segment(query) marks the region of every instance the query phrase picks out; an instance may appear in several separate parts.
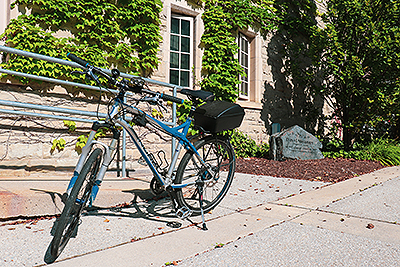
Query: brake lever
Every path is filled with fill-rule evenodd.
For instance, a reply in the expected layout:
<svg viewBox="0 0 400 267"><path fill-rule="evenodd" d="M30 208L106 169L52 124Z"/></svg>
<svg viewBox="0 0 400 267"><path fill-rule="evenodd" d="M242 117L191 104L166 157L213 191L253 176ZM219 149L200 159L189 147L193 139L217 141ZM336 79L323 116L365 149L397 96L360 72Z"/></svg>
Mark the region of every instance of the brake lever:
<svg viewBox="0 0 400 267"><path fill-rule="evenodd" d="M157 103L157 105L161 107L165 112L167 112L167 108L163 105L160 99L159 99Z"/></svg>
<svg viewBox="0 0 400 267"><path fill-rule="evenodd" d="M80 71L71 71L70 74L77 74L82 75L86 74L86 72Z"/></svg>
<svg viewBox="0 0 400 267"><path fill-rule="evenodd" d="M86 70L88 71L72 71L69 73L74 74L85 75L85 79L90 80L94 80L98 82L98 77L96 75L95 76L91 70Z"/></svg>
<svg viewBox="0 0 400 267"><path fill-rule="evenodd" d="M140 100L146 102L147 102L152 105L157 104L158 104L158 99L157 101L156 97L146 97L148 96L144 97Z"/></svg>
<svg viewBox="0 0 400 267"><path fill-rule="evenodd" d="M157 96L149 97L143 97L142 100L143 101L147 102L152 105L156 105L160 107L165 111L167 111L167 109L162 103L160 97L159 99L159 94L155 95Z"/></svg>

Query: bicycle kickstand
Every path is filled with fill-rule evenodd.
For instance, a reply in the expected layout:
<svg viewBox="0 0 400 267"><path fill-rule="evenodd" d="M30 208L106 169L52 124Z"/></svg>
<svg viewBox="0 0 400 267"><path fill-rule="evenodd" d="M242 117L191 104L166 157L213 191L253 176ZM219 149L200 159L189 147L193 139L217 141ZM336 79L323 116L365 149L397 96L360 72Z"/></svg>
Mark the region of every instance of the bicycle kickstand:
<svg viewBox="0 0 400 267"><path fill-rule="evenodd" d="M203 205L203 192L204 182L203 181L199 182L198 182L197 186L199 194L199 204L201 213L202 221L202 230L204 230L205 231L209 229L206 226L204 214Z"/></svg>

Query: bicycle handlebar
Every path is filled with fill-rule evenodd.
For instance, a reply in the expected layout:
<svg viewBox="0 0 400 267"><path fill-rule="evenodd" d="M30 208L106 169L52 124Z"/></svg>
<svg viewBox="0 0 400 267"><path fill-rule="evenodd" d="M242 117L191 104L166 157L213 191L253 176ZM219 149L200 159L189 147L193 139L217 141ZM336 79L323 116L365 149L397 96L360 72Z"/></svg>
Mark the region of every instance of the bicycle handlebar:
<svg viewBox="0 0 400 267"><path fill-rule="evenodd" d="M182 104L184 103L184 99L183 99L169 95L163 94L161 94L161 99L168 101L170 101L178 104Z"/></svg>
<svg viewBox="0 0 400 267"><path fill-rule="evenodd" d="M154 92L150 90L143 88L143 84L138 82L132 82L133 86L131 86L125 82L120 82L115 79L115 78L110 76L100 69L96 67L92 66L86 61L71 53L68 53L67 56L70 60L75 62L84 67L85 68L91 68L97 73L101 75L106 78L109 82L110 83L117 86L117 87L121 87L129 91L136 93L144 93L149 94L154 96L155 95L159 93L155 92ZM160 96L161 99L179 104L180 104L184 103L184 99L161 93Z"/></svg>
<svg viewBox="0 0 400 267"><path fill-rule="evenodd" d="M86 68L90 66L88 62L82 59L71 53L67 53L67 58L71 59L70 60L75 62Z"/></svg>

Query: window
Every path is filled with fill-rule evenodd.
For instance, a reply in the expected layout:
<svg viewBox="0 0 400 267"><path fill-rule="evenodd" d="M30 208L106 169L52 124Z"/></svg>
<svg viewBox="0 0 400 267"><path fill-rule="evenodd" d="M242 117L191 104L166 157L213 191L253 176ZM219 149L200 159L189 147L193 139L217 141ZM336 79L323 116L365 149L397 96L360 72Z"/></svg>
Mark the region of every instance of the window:
<svg viewBox="0 0 400 267"><path fill-rule="evenodd" d="M249 42L246 36L241 33L239 33L238 40L239 51L238 55L239 63L242 67L245 73L244 77L240 74L239 79L241 83L239 85L239 97L241 98L248 99L249 95L249 69L250 59Z"/></svg>
<svg viewBox="0 0 400 267"><path fill-rule="evenodd" d="M173 84L179 85L183 87L191 87L191 68L193 64L192 47L192 38L193 19L189 17L177 16L172 16L171 21L170 44L170 70L169 75L170 83Z"/></svg>

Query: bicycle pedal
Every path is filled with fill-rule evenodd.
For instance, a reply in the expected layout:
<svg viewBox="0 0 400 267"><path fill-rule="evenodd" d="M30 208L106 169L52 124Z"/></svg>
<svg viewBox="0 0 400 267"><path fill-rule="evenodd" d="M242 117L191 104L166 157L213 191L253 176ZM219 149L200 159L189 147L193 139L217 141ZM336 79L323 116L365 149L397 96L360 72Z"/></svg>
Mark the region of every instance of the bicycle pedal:
<svg viewBox="0 0 400 267"><path fill-rule="evenodd" d="M178 210L177 211L175 215L180 219L184 219L190 217L192 214L194 212L185 206L184 206Z"/></svg>

